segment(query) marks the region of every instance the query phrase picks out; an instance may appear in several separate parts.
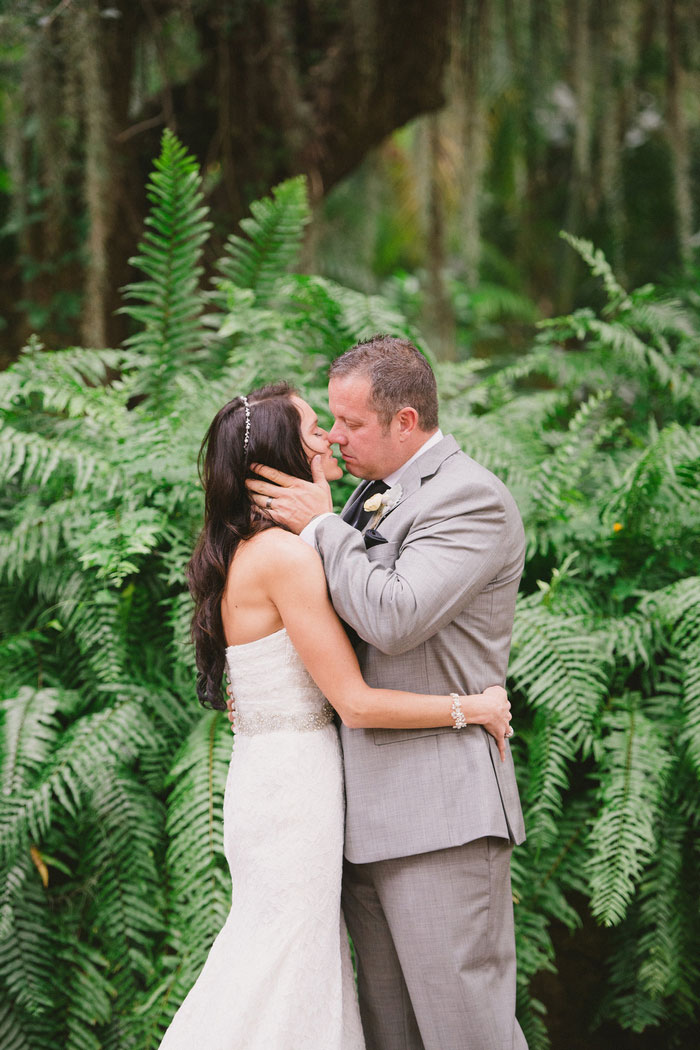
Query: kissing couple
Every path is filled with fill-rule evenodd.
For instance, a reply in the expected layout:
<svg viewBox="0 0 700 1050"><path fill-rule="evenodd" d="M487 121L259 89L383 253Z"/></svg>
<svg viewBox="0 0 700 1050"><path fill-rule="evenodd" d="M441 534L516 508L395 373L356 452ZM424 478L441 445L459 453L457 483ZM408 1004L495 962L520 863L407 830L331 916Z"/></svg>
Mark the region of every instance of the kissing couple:
<svg viewBox="0 0 700 1050"><path fill-rule="evenodd" d="M222 678L230 678L235 736L224 801L224 843L233 883L232 908L196 982L162 1040L166 1050L527 1050L515 1013L515 958L510 871L511 849L525 837L509 742L511 717L505 682L517 590L525 559L521 517L506 486L439 431L436 379L425 357L407 340L381 335L359 344L331 363L328 393L334 424L329 434L320 428L314 410L283 382L234 398L217 413L204 440L199 459L205 492L205 524L189 568L200 701L223 708ZM333 513L329 482L343 476L330 444L337 444L348 471L362 480L339 516ZM345 923L354 945L358 983L356 994Z"/></svg>

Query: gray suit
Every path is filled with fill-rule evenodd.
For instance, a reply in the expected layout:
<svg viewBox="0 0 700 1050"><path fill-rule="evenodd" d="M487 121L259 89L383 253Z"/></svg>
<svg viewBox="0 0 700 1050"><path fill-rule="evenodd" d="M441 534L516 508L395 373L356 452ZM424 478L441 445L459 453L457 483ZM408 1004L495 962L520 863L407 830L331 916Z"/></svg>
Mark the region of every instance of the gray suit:
<svg viewBox="0 0 700 1050"><path fill-rule="evenodd" d="M510 846L525 837L510 751L502 764L495 741L479 725L460 730L341 730L346 777L346 915L358 953L361 1001L369 1050L458 1050L520 1050L525 1044L514 1017L514 966L509 875ZM359 634L358 656L367 683L425 693L474 693L505 681L516 595L524 561L524 537L519 513L506 487L493 475L463 453L449 435L410 464L400 477L401 498L376 527L384 541L366 550L362 534L335 516L319 521L316 539L336 612ZM343 513L364 497L361 483ZM471 879L475 892L463 896Z"/></svg>

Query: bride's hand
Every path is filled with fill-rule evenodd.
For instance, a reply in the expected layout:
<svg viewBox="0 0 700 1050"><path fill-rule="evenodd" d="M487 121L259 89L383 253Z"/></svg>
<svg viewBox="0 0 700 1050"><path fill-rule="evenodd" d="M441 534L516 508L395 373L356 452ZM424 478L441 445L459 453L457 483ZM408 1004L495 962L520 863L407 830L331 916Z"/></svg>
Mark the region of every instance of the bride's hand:
<svg viewBox="0 0 700 1050"><path fill-rule="evenodd" d="M235 699L233 696L230 683L227 681L226 689L227 697L226 703L228 711L227 716L231 724L231 731L235 733Z"/></svg>
<svg viewBox="0 0 700 1050"><path fill-rule="evenodd" d="M505 738L513 735L510 728L511 714L511 707L506 690L500 686L491 686L483 691L482 696L485 703L486 720L482 722L485 729L496 739L502 762L506 757Z"/></svg>

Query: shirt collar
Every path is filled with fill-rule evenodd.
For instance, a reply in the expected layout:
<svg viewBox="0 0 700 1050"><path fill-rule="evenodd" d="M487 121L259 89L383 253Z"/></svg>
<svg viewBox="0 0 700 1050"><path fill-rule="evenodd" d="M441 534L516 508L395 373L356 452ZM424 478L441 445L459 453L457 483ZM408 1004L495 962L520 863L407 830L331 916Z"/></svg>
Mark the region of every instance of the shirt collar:
<svg viewBox="0 0 700 1050"><path fill-rule="evenodd" d="M430 436L418 450L404 464L382 480L390 487L391 487L398 481L407 467L416 460L428 450L445 437L439 428L434 434Z"/></svg>

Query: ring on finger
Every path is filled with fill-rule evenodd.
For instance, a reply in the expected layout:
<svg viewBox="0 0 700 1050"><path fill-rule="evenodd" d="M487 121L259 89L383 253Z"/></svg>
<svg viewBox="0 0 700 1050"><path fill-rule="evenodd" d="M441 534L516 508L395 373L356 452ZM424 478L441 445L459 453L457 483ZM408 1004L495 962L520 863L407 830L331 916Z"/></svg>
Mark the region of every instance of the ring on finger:
<svg viewBox="0 0 700 1050"><path fill-rule="evenodd" d="M265 506L268 511L271 507L273 501L273 497L272 496L268 496Z"/></svg>

